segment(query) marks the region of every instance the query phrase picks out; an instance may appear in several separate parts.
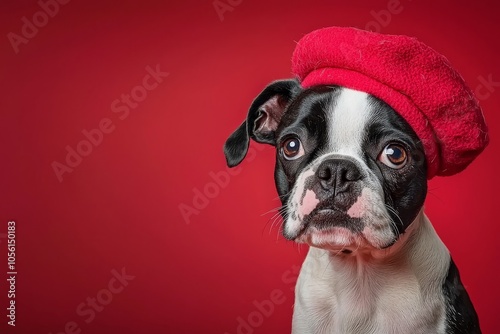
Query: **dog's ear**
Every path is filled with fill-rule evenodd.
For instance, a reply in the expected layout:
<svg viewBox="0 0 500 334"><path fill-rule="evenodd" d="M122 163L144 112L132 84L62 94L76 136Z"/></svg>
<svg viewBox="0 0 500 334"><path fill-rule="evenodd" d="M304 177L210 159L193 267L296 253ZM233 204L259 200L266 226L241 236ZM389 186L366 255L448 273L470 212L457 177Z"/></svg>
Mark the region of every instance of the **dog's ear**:
<svg viewBox="0 0 500 334"><path fill-rule="evenodd" d="M260 143L264 143L272 145L276 145L275 138L275 132L289 102L301 91L301 87L296 80L289 79L276 81L270 84L257 96L251 105L246 119L231 135L227 140L224 146L224 151L227 163L229 167L233 167L239 164L243 160L247 153L249 146L250 138Z"/></svg>

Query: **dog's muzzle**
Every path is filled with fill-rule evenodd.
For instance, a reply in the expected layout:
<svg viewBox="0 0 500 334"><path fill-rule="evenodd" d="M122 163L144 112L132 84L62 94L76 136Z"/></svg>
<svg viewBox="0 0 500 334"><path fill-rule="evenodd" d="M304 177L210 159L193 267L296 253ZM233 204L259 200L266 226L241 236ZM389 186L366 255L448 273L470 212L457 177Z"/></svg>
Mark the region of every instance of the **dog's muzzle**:
<svg viewBox="0 0 500 334"><path fill-rule="evenodd" d="M285 237L291 240L307 243L313 246L323 247L327 244L336 248L348 247L354 244L358 246L363 240L375 247L382 247L394 240L394 234L390 226L391 219L385 207L383 199L383 193L374 176L370 175L370 171L354 158L335 155L326 157L308 167L299 175L287 204L288 208L288 217L285 223L284 230Z"/></svg>

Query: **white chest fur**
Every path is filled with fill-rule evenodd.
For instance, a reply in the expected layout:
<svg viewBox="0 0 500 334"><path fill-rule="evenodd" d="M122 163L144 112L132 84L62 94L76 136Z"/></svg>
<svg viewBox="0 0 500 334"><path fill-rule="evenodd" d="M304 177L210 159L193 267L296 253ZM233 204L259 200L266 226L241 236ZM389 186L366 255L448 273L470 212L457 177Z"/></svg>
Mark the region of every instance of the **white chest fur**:
<svg viewBox="0 0 500 334"><path fill-rule="evenodd" d="M445 309L442 285L447 273L450 260L449 252L439 238L427 218L422 212L396 245L387 250L372 252L358 252L348 255L333 254L325 250L314 248L310 248L301 270L297 284L292 334L400 334L405 333L418 334L445 333Z"/></svg>

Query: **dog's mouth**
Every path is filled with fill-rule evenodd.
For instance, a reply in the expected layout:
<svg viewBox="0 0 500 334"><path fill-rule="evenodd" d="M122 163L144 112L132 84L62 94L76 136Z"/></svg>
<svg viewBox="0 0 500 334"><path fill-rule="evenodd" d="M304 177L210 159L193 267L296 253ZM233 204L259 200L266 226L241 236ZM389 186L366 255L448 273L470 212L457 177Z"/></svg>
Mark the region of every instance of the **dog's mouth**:
<svg viewBox="0 0 500 334"><path fill-rule="evenodd" d="M285 237L290 240L295 240L305 233L306 233L309 228L314 225L314 220L319 218L321 220L334 220L336 215L340 214L340 210L331 208L325 209L319 209L315 210L308 215L303 218L301 223L299 232L294 236L290 236L285 233Z"/></svg>
<svg viewBox="0 0 500 334"><path fill-rule="evenodd" d="M303 218L298 234L294 237L290 239L298 243L305 243L314 246L328 244L332 246L337 243L341 249L346 249L353 244L357 242L360 234L362 225L359 219L354 219L350 218L346 215L345 210L341 210L337 208L324 208L315 210Z"/></svg>
<svg viewBox="0 0 500 334"><path fill-rule="evenodd" d="M343 209L333 206L324 208L320 207L312 212L308 215L303 218L304 229L304 233L308 228L313 227L319 230L327 230L333 227L341 227L351 231L354 233L358 233L362 231L363 227L363 223L360 217L350 217L345 209Z"/></svg>
<svg viewBox="0 0 500 334"><path fill-rule="evenodd" d="M341 209L334 206L324 207L320 206L308 215L304 216L301 220L295 222L294 234L284 232L285 238L298 243L304 243L310 246L326 249L339 253L349 254L356 250L367 248L372 249L383 249L392 245L396 239L387 221L379 220L380 224L372 222L373 215L370 211L362 217L352 216L347 213L345 209Z"/></svg>

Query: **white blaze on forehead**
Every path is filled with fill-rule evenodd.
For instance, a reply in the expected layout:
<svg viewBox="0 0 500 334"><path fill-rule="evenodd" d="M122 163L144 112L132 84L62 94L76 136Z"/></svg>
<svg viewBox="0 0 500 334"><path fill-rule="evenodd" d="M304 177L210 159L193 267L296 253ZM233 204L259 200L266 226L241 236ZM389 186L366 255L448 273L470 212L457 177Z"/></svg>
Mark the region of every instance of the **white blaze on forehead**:
<svg viewBox="0 0 500 334"><path fill-rule="evenodd" d="M331 106L328 113L329 117L328 131L329 135L329 142L331 150L336 153L351 155L362 155L362 143L366 132L365 128L370 118L370 106L368 100L368 94L366 93L346 88L342 88L340 94Z"/></svg>

